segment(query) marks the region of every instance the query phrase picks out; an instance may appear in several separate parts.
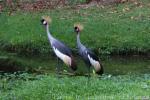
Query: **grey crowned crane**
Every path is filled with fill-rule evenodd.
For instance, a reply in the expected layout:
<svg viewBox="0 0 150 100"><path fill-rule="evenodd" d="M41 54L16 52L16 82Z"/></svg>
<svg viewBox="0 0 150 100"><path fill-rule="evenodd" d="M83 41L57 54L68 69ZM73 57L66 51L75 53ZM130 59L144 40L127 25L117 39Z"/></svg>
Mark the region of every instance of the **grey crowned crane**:
<svg viewBox="0 0 150 100"><path fill-rule="evenodd" d="M75 24L74 27L74 31L76 32L77 36L77 45L79 53L79 54L83 59L88 68L89 74L90 77L90 67L93 66L95 70L96 73L100 75L104 74L103 73L103 67L101 63L100 62L99 58L89 49L84 46L80 41L80 32L83 28L84 27L80 24Z"/></svg>
<svg viewBox="0 0 150 100"><path fill-rule="evenodd" d="M49 30L49 25L51 21L51 18L49 16L46 16L42 17L41 21L44 26L46 27L46 31L47 33L48 39L54 52L57 57L57 70L59 73L59 66L60 68L59 64L59 60L61 60L69 67L74 71L77 70L77 67L73 56L72 55L71 50L62 42L58 40L52 36Z"/></svg>

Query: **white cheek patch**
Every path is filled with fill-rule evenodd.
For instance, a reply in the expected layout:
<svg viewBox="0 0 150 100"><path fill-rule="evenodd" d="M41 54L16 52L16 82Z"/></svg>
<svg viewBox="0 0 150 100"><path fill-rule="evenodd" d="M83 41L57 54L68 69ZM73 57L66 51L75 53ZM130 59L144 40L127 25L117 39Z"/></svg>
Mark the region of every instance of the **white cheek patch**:
<svg viewBox="0 0 150 100"><path fill-rule="evenodd" d="M44 26L47 22L45 21L43 22Z"/></svg>
<svg viewBox="0 0 150 100"><path fill-rule="evenodd" d="M88 53L88 57L92 66L94 66L95 70L98 71L102 68L101 67L98 61L95 60L91 57L90 56Z"/></svg>
<svg viewBox="0 0 150 100"><path fill-rule="evenodd" d="M57 48L53 47L53 49L55 53L57 56L58 57L63 61L66 65L71 66L71 58L68 56L60 52Z"/></svg>

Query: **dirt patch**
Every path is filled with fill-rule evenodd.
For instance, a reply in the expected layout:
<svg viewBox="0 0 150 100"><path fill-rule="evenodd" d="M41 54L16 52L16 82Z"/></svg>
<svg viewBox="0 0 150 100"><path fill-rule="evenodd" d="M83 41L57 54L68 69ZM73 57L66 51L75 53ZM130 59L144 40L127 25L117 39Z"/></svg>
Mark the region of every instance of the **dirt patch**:
<svg viewBox="0 0 150 100"><path fill-rule="evenodd" d="M0 14L2 11L3 7L2 6L2 2L0 0Z"/></svg>
<svg viewBox="0 0 150 100"><path fill-rule="evenodd" d="M60 7L71 6L73 5L77 7L89 7L97 5L103 5L116 4L128 2L134 2L138 0L87 0L84 2L78 2L78 3L73 1L73 2L68 1L70 0L35 0L31 2L30 0L30 2L26 0L22 1L22 0L15 1L15 2L12 0L7 0L2 3L1 1L0 7L0 11L2 11L2 8L6 7L10 9L9 10L13 11L16 10L32 11L37 11L47 9L52 9ZM2 5L3 3L3 7Z"/></svg>
<svg viewBox="0 0 150 100"><path fill-rule="evenodd" d="M6 8L12 11L17 10L23 10L27 11L25 10L30 11L40 10L49 9L53 9L53 8L65 6L67 3L66 1L68 0L35 0L31 2L32 1L28 1L24 0L25 1L19 0L14 2L13 0L7 0L1 3L2 6L3 4L3 8Z"/></svg>
<svg viewBox="0 0 150 100"><path fill-rule="evenodd" d="M80 4L75 7L76 8L88 8L93 6L97 6L100 7L98 6L102 7L115 4L122 4L128 2L132 3L136 3L139 4L137 0L90 0L90 2L84 4Z"/></svg>
<svg viewBox="0 0 150 100"><path fill-rule="evenodd" d="M2 5L0 5L0 14L2 11Z"/></svg>
<svg viewBox="0 0 150 100"><path fill-rule="evenodd" d="M53 9L57 7L61 7L66 5L66 4L65 0L54 0L56 1L53 0L49 1L43 0L39 0L37 1L32 3L28 3L24 4L20 3L20 7L18 8L21 8L23 10L30 10L28 11L33 10L40 10L49 9Z"/></svg>

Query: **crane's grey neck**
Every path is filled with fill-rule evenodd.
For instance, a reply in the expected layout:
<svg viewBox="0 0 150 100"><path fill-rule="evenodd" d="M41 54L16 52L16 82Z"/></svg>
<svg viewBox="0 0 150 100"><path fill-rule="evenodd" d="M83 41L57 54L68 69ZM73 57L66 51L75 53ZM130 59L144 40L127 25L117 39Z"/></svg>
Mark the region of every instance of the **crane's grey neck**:
<svg viewBox="0 0 150 100"><path fill-rule="evenodd" d="M82 46L81 42L80 41L80 33L78 31L77 36L77 42L78 48Z"/></svg>
<svg viewBox="0 0 150 100"><path fill-rule="evenodd" d="M50 32L49 29L49 25L47 23L46 28L46 29L49 41L50 41L54 38L53 37Z"/></svg>

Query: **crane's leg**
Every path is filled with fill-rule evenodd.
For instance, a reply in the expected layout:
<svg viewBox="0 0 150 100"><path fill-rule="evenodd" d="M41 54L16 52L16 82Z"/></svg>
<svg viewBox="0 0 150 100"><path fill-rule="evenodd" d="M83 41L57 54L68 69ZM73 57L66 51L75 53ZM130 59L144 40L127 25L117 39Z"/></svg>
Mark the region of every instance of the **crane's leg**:
<svg viewBox="0 0 150 100"><path fill-rule="evenodd" d="M69 75L75 75L75 73L70 67L69 70Z"/></svg>
<svg viewBox="0 0 150 100"><path fill-rule="evenodd" d="M60 61L58 57L57 58L57 63L56 67L57 65L56 72L59 78L60 70Z"/></svg>
<svg viewBox="0 0 150 100"><path fill-rule="evenodd" d="M92 66L88 65L87 64L88 72L88 76L87 85L90 85L90 67Z"/></svg>
<svg viewBox="0 0 150 100"><path fill-rule="evenodd" d="M90 80L90 67L92 66L88 66L88 83Z"/></svg>

